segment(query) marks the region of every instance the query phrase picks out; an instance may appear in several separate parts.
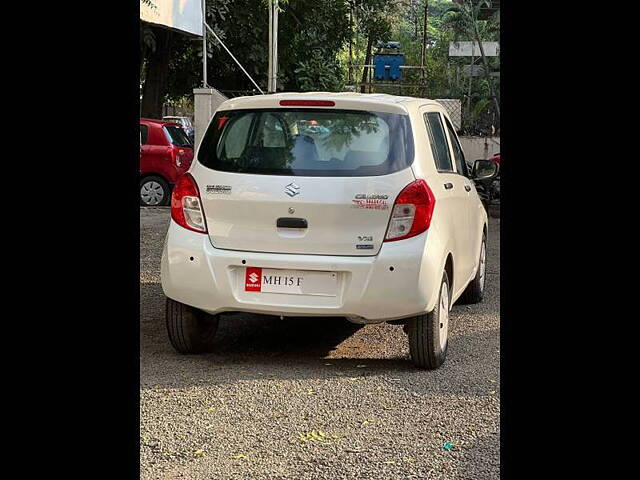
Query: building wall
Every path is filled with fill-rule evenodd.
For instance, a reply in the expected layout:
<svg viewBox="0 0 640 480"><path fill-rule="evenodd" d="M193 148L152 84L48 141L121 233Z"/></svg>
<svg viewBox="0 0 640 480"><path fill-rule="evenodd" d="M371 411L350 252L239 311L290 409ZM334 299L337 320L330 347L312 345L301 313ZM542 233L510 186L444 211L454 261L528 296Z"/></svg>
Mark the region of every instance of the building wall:
<svg viewBox="0 0 640 480"><path fill-rule="evenodd" d="M464 152L467 163L473 164L474 161L480 159L487 159L495 154L500 152L500 137L484 137L463 136L459 137L462 148Z"/></svg>
<svg viewBox="0 0 640 480"><path fill-rule="evenodd" d="M206 89L199 88L194 90L194 117L195 145L198 146L203 135L214 113L221 103L223 103L228 98L214 88Z"/></svg>

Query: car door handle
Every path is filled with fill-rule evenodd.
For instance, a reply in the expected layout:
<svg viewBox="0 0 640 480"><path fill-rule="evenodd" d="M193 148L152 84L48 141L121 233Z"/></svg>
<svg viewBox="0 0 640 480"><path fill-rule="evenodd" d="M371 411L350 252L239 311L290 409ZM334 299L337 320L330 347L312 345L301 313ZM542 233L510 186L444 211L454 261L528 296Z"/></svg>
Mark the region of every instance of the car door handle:
<svg viewBox="0 0 640 480"><path fill-rule="evenodd" d="M472 188L468 185L464 185L466 186L464 187L467 192L469 192L471 189Z"/></svg>
<svg viewBox="0 0 640 480"><path fill-rule="evenodd" d="M307 228L308 224L306 219L300 218L281 217L277 219L277 228Z"/></svg>
<svg viewBox="0 0 640 480"><path fill-rule="evenodd" d="M445 183L444 185L445 189L451 189L453 188L453 184L451 183Z"/></svg>

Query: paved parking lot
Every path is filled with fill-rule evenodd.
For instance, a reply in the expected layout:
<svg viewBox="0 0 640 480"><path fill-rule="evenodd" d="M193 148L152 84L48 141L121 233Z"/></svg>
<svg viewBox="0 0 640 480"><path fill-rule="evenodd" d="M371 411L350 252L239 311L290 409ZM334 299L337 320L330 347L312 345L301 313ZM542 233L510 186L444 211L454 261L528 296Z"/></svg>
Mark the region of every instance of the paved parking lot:
<svg viewBox="0 0 640 480"><path fill-rule="evenodd" d="M216 353L199 356L180 356L169 345L164 324L164 298L160 283L160 256L170 212L168 208L140 208L140 313L141 317L140 398L141 426L140 451L141 479L412 479L499 479L499 337L500 319L499 296L499 219L490 218L486 300L480 305L453 307L447 363L435 371L416 370L410 362L407 342L401 326L381 325L358 326L341 319L278 318L247 314L221 318ZM444 448L446 442L452 443L450 451Z"/></svg>

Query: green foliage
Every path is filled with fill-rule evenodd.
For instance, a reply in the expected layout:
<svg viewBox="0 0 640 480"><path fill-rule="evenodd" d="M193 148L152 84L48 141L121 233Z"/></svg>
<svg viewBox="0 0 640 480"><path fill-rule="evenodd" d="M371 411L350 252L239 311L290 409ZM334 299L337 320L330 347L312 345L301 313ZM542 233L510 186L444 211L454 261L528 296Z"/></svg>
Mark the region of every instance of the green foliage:
<svg viewBox="0 0 640 480"><path fill-rule="evenodd" d="M343 80L337 55L349 39L348 7L343 0L322 0L322 9L316 3L309 0L289 0L279 18L279 89L289 91L342 90Z"/></svg>
<svg viewBox="0 0 640 480"><path fill-rule="evenodd" d="M352 48L352 64L364 64L368 44L371 39L374 54L376 40L399 40L407 65L420 65L423 33L425 0L280 0L278 48L278 91L342 91L348 79L349 43ZM470 78L462 74L462 67L469 64L469 57L448 57L449 42L479 39L486 41L499 40L500 11L487 20L477 20L480 9L487 1L428 0L426 78L417 70L404 70L405 82L417 86L403 89L401 94L434 98L466 98L469 94L474 100L468 103L463 101L465 114L471 121L493 107L486 99L490 97L492 87L499 101L499 78L477 77ZM206 20L261 87L266 91L268 58L268 0L206 0ZM192 89L202 85L202 41L177 33L173 39L171 59L169 63L167 98L175 100L192 95ZM208 83L222 91L247 91L255 88L212 35L208 35ZM141 24L141 47L142 57L155 49L155 38L152 28ZM374 91L399 94L398 87L374 87ZM487 57L490 70L499 70L499 58ZM353 68L352 82L360 82L362 69ZM145 4L153 4L153 0L140 0ZM349 20L350 11L353 18L352 27Z"/></svg>
<svg viewBox="0 0 640 480"><path fill-rule="evenodd" d="M338 90L342 88L343 78L338 59L339 53L349 38L348 8L343 0L322 0L321 8L315 0L289 0L285 2L280 1L278 49L278 90L297 91L322 90ZM268 13L266 0L207 0L206 9L208 23L263 90L266 90L268 62ZM182 35L176 35L168 73L169 83L168 98L175 99L192 94L192 90L202 85L202 42ZM208 34L208 83L220 90L254 90L253 85L213 36Z"/></svg>
<svg viewBox="0 0 640 480"><path fill-rule="evenodd" d="M294 70L296 83L299 91L339 91L343 88L342 73L338 59L326 55L320 50L314 50L308 58L298 62L299 67Z"/></svg>
<svg viewBox="0 0 640 480"><path fill-rule="evenodd" d="M356 30L366 37L372 37L374 41L379 40L385 41L390 39L392 28L392 13L395 9L396 5L392 2L387 0L353 0L353 11L356 21Z"/></svg>

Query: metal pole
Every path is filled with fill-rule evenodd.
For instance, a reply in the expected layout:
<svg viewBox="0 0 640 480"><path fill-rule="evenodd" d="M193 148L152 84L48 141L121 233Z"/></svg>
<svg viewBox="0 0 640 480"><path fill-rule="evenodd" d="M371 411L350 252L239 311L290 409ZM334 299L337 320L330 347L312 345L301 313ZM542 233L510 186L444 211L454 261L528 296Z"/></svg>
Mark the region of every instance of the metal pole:
<svg viewBox="0 0 640 480"><path fill-rule="evenodd" d="M277 91L278 60L278 0L274 0L273 15L273 77L272 84L273 92Z"/></svg>
<svg viewBox="0 0 640 480"><path fill-rule="evenodd" d="M274 93L277 89L277 77L278 65L277 66L278 53L278 0L269 0L269 47L268 80L268 93Z"/></svg>
<svg viewBox="0 0 640 480"><path fill-rule="evenodd" d="M206 27L209 31L236 63L249 79L260 93L264 95L264 93L257 84L240 63L236 58L229 50L226 46L213 30L205 23Z"/></svg>
<svg viewBox="0 0 640 480"><path fill-rule="evenodd" d="M352 68L352 49L353 27L353 20L352 16L353 12L353 8L350 4L349 21L349 30L350 34L349 39L349 61L348 78L348 82L350 86L353 83Z"/></svg>
<svg viewBox="0 0 640 480"><path fill-rule="evenodd" d="M421 67L424 67L426 63L426 50L427 38L428 16L428 2L429 1L425 0L424 11L423 37L422 41L421 56ZM421 71L421 77L423 85L426 83L425 74L424 68ZM423 87L423 96L424 94L424 85Z"/></svg>
<svg viewBox="0 0 640 480"><path fill-rule="evenodd" d="M273 0L269 0L269 35L268 58L268 84L267 88L269 93L273 93L273 87L272 83L273 75Z"/></svg>
<svg viewBox="0 0 640 480"><path fill-rule="evenodd" d="M207 45L206 28L203 27L206 25L206 11L205 4L206 0L201 0L202 11L203 33L203 88L208 88L207 77Z"/></svg>

